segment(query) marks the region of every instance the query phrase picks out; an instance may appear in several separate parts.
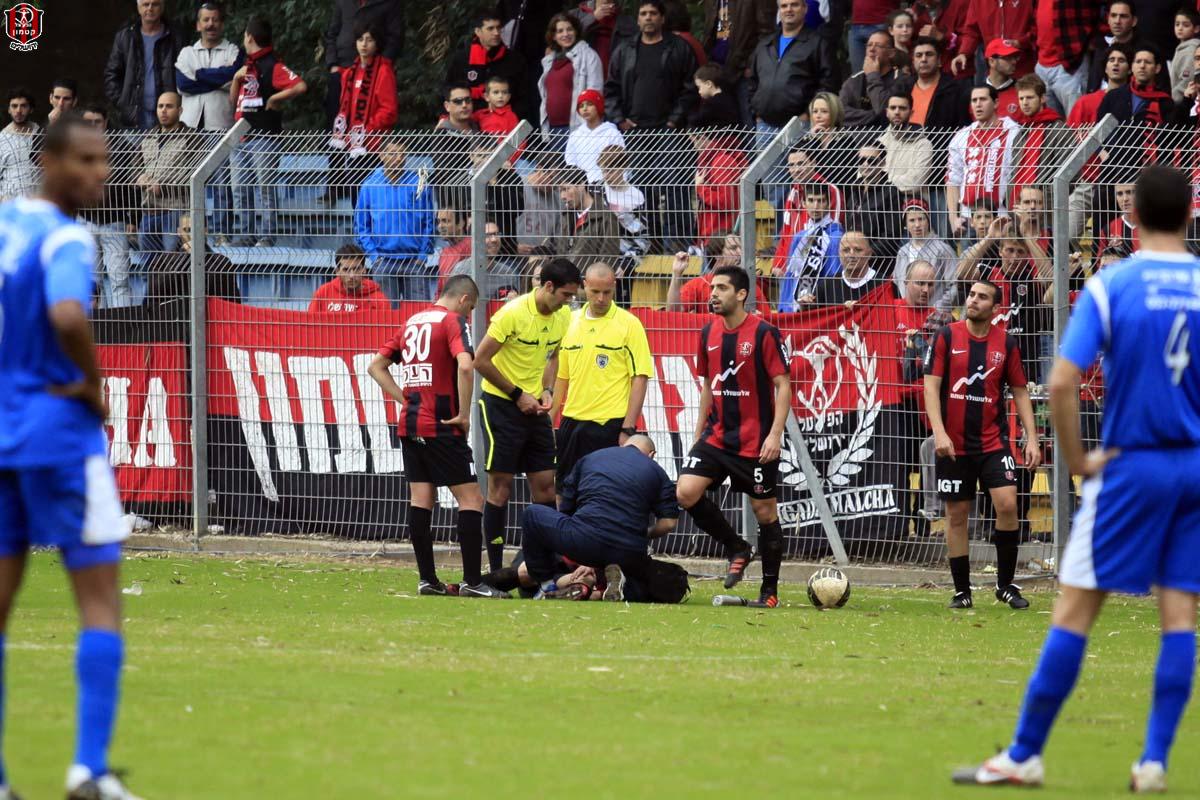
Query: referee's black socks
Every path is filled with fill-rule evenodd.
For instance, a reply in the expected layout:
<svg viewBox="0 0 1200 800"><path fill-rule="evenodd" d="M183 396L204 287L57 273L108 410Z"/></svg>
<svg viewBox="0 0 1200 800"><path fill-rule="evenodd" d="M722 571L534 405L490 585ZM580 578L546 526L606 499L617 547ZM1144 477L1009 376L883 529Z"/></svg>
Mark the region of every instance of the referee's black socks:
<svg viewBox="0 0 1200 800"><path fill-rule="evenodd" d="M474 586L481 582L482 513L478 511L459 509L456 525L462 560L463 580L467 585Z"/></svg>
<svg viewBox="0 0 1200 800"><path fill-rule="evenodd" d="M751 549L749 543L737 535L717 505L706 493L697 503L687 510L693 519L700 528L725 547L725 556L729 557L736 553Z"/></svg>
<svg viewBox="0 0 1200 800"><path fill-rule="evenodd" d="M503 567L503 555L507 513L507 505L497 506L489 502L484 505L483 520L483 532L486 542L490 570L494 572Z"/></svg>
<svg viewBox="0 0 1200 800"><path fill-rule="evenodd" d="M993 541L997 554L997 588L1005 588L1012 584L1015 578L1016 568L1018 557L1020 534L1019 530L1004 531L996 529L993 536Z"/></svg>
<svg viewBox="0 0 1200 800"><path fill-rule="evenodd" d="M759 525L759 552L761 560L762 574L761 595L778 595L778 582L784 551L784 541L782 529L778 520Z"/></svg>
<svg viewBox="0 0 1200 800"><path fill-rule="evenodd" d="M420 579L427 582L436 583L437 579L433 555L433 545L431 532L432 510L409 505L409 535L417 563Z"/></svg>

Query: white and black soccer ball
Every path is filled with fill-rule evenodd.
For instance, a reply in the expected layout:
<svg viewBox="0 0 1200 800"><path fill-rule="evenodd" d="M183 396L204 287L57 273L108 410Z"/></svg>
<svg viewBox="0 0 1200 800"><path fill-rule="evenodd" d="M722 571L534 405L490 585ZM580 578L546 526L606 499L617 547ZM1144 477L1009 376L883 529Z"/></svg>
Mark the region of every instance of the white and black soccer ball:
<svg viewBox="0 0 1200 800"><path fill-rule="evenodd" d="M846 575L838 569L831 567L825 567L812 574L808 580L807 589L808 596L813 605L820 609L841 608L849 600L851 592L851 584Z"/></svg>

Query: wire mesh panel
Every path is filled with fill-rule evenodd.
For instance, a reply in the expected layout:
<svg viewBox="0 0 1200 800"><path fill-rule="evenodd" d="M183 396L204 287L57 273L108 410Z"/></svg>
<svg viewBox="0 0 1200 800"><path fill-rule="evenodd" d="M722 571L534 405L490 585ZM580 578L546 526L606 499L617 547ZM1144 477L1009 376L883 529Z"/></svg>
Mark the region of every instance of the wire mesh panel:
<svg viewBox="0 0 1200 800"><path fill-rule="evenodd" d="M1111 136L1062 197L1051 197L1051 180L1087 132L1058 126L1024 129L1004 122L958 130L893 128L805 131L769 164L753 198L741 197L741 179L777 133L730 129L622 131L608 124L549 139L536 132L499 161L496 136L442 130L341 137L301 132L241 137L204 187L205 237L192 238L190 176L220 137L181 129L109 134L113 175L103 207L82 212L99 243L97 325L111 408L110 451L128 508L149 523L186 524L191 510L190 292L207 300L207 469L211 522L228 533L333 536L367 543L405 536L408 492L396 425L398 406L369 374L370 363L410 315L436 298L439 286L456 273L479 276L487 321L503 304L530 291L547 261L566 257L582 270L603 262L616 274L615 304L632 311L646 332L653 362L636 425L653 437L659 462L674 479L697 434L701 385L696 360L714 269L754 258L756 310L781 330L793 388L778 489L789 557L823 557L830 552L820 508L800 465L804 440L839 537L856 562L927 563L945 558L944 507L937 498L932 440L922 390L923 360L942 325L963 317L968 288L979 277L1000 285L993 325L1016 340L1041 443L1042 465L1026 470L1015 392L1002 398L1018 505L1024 559L1034 571L1052 568L1051 494L1045 466L1053 459L1043 388L1052 353L1053 245L1049 208L1069 205L1069 288L1137 247L1129 187L1142 164L1157 160L1194 172L1194 131L1124 126ZM678 531L654 544L662 552L709 555L717 548L685 515ZM990 561L995 511L981 494L969 522L975 563ZM1081 395L1086 437L1094 442L1103 401L1102 378L1093 370ZM530 488L518 478L506 515L506 540L516 545ZM715 492L730 521L741 531L743 498L724 485ZM453 538L452 499L443 490L433 524L441 539ZM199 249L205 280L192 287L189 251ZM472 204L472 181L482 181L483 215Z"/></svg>

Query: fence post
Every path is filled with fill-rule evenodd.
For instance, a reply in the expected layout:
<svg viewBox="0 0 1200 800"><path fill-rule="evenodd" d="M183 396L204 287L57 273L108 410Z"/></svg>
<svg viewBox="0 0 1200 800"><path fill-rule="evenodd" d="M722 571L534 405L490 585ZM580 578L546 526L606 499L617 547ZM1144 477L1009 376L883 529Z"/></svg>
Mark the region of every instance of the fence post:
<svg viewBox="0 0 1200 800"><path fill-rule="evenodd" d="M200 538L208 529L209 494L207 449L208 393L206 358L207 354L205 261L207 252L206 187L209 178L231 154L237 142L250 129L246 120L239 120L200 163L190 176L190 209L193 235L190 266L191 278L190 296L191 334L190 368L191 382L193 533L195 547L199 550Z"/></svg>
<svg viewBox="0 0 1200 800"><path fill-rule="evenodd" d="M507 159L517 152L526 138L534 130L528 121L523 120L498 145L492 153L471 177L470 194L471 250L471 277L480 288L480 298L472 314L471 325L476 346L486 332L489 297L485 293L487 261L485 238L485 229L487 217L486 188L491 179L495 177ZM481 379L476 378L471 403L473 445L477 478L486 498L487 480L483 460L484 447L479 412L479 401L482 391Z"/></svg>
<svg viewBox="0 0 1200 800"><path fill-rule="evenodd" d="M1105 116L1072 151L1054 176L1052 221L1054 250L1053 263L1054 268L1053 285L1054 290L1053 331L1056 353L1070 315L1069 280L1070 220L1069 209L1072 180L1077 177L1084 166L1101 148L1104 141L1118 126L1118 121L1111 114ZM1052 468L1052 498L1058 501L1054 503L1053 529L1056 573L1061 569L1062 558L1070 527L1072 512L1068 499L1071 495L1071 476L1061 456L1062 451L1058 444L1058 434L1055 430L1055 450Z"/></svg>
<svg viewBox="0 0 1200 800"><path fill-rule="evenodd" d="M804 133L804 124L794 116L753 161L741 178L739 189L739 224L742 241L742 265L748 274L750 287L746 308L755 310L757 290L757 254L756 205L758 184L776 168L788 149ZM793 414L789 412L786 430L787 438L793 443L811 495L820 515L823 528L836 561L840 565L847 565L849 561L809 450ZM757 544L757 533L752 540L750 531L757 531L757 523L750 506L743 497L742 516L743 530L748 540Z"/></svg>

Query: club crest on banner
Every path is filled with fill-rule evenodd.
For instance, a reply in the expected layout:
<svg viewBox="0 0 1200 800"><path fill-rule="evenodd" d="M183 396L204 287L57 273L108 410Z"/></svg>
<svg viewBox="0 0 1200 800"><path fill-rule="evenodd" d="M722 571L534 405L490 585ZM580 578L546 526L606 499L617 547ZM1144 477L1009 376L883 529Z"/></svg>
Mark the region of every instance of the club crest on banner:
<svg viewBox="0 0 1200 800"><path fill-rule="evenodd" d="M27 52L38 49L37 39L43 34L43 21L44 11L26 2L21 2L4 11L5 30L10 41L9 46L11 50Z"/></svg>

